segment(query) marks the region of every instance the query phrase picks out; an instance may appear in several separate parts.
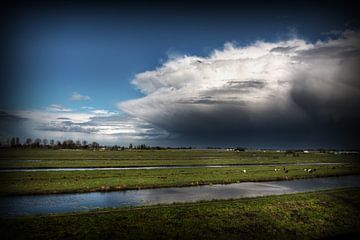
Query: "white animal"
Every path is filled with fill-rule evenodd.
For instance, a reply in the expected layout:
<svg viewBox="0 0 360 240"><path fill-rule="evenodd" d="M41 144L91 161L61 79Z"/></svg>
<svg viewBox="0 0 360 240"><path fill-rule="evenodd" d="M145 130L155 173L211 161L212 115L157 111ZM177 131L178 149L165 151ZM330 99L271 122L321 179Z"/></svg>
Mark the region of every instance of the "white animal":
<svg viewBox="0 0 360 240"><path fill-rule="evenodd" d="M307 171L306 167L304 170L305 171Z"/></svg>
<svg viewBox="0 0 360 240"><path fill-rule="evenodd" d="M312 172L312 169L308 169L308 172Z"/></svg>
<svg viewBox="0 0 360 240"><path fill-rule="evenodd" d="M243 173L246 173L246 170L244 168Z"/></svg>

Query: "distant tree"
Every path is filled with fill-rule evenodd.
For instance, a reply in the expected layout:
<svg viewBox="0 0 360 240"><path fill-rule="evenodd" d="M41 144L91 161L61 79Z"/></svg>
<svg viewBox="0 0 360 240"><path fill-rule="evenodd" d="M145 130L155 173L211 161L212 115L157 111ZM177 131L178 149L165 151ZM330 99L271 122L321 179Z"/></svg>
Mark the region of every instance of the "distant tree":
<svg viewBox="0 0 360 240"><path fill-rule="evenodd" d="M42 140L40 138L36 138L34 141L33 145L35 148L39 148L41 144Z"/></svg>
<svg viewBox="0 0 360 240"><path fill-rule="evenodd" d="M21 145L19 137L16 137L15 143L17 147L20 147Z"/></svg>
<svg viewBox="0 0 360 240"><path fill-rule="evenodd" d="M246 148L242 147L237 147L233 150L237 151L241 151L242 152L246 150Z"/></svg>
<svg viewBox="0 0 360 240"><path fill-rule="evenodd" d="M54 146L55 141L52 139L50 141L50 145L53 146Z"/></svg>
<svg viewBox="0 0 360 240"><path fill-rule="evenodd" d="M128 148L130 149L134 148L133 147L132 143L130 143Z"/></svg>
<svg viewBox="0 0 360 240"><path fill-rule="evenodd" d="M12 139L11 137L10 146L11 147L15 147L16 145L16 141L14 137Z"/></svg>
<svg viewBox="0 0 360 240"><path fill-rule="evenodd" d="M91 143L91 148L96 149L98 149L100 145L98 144L100 143L94 142Z"/></svg>
<svg viewBox="0 0 360 240"><path fill-rule="evenodd" d="M44 146L46 147L48 144L48 140L47 139L43 139L42 141Z"/></svg>
<svg viewBox="0 0 360 240"><path fill-rule="evenodd" d="M69 139L70 140L64 140L62 144L62 148L67 149L74 149L76 146L73 140Z"/></svg>
<svg viewBox="0 0 360 240"><path fill-rule="evenodd" d="M290 154L294 154L296 152L293 150L286 150L285 155Z"/></svg>
<svg viewBox="0 0 360 240"><path fill-rule="evenodd" d="M139 145L135 148L143 150L148 149L150 149L150 146L146 146L145 144L141 144Z"/></svg>
<svg viewBox="0 0 360 240"><path fill-rule="evenodd" d="M82 141L78 140L75 142L76 148L81 148L81 142Z"/></svg>
<svg viewBox="0 0 360 240"><path fill-rule="evenodd" d="M32 142L32 139L31 138L27 138L25 142L27 146L31 146Z"/></svg>

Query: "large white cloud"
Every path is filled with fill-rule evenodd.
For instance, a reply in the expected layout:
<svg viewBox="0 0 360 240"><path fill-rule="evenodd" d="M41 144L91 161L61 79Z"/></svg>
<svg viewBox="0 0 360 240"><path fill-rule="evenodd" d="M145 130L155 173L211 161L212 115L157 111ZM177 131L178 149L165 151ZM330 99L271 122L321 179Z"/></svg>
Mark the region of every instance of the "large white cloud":
<svg viewBox="0 0 360 240"><path fill-rule="evenodd" d="M239 137L251 137L257 138L277 134L279 138L286 135L285 140L290 136L305 134L323 138L329 135L333 128L340 128L331 137L343 136L353 139L354 128L359 126L356 122L359 118L360 82L359 78L360 54L360 34L356 31L345 31L335 39L311 43L299 38L284 41L272 42L259 41L244 47L239 47L232 43L227 43L222 50L214 50L208 57L190 56L183 56L172 58L156 69L137 74L132 83L146 96L141 98L118 103L119 108L129 114L169 131L180 135L213 137L221 135Z"/></svg>

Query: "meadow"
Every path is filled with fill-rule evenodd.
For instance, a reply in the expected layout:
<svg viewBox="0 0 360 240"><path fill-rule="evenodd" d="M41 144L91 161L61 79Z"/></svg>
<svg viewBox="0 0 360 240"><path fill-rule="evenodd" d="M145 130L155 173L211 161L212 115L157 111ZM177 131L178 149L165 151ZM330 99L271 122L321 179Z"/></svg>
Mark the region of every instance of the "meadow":
<svg viewBox="0 0 360 240"><path fill-rule="evenodd" d="M264 166L231 167L217 168L189 168L167 169L143 170L124 170L68 171L34 172L23 172L1 173L0 183L1 195L51 194L58 193L90 192L97 191L110 191L147 188L193 186L211 184L224 184L237 182L254 181L286 180L306 178L360 174L360 165L354 164L344 164L342 165L325 165L317 166L313 165L299 166L289 166L278 168L280 170L276 172L274 167ZM316 171L310 173L304 170L309 168Z"/></svg>
<svg viewBox="0 0 360 240"><path fill-rule="evenodd" d="M325 239L357 239L360 235L360 189L343 189L286 195L230 200L220 200L205 202L162 205L113 209L106 209L81 213L60 214L24 217L5 219L0 219L0 235L6 239L158 239Z"/></svg>
<svg viewBox="0 0 360 240"><path fill-rule="evenodd" d="M228 200L218 200L189 203L179 203L150 206L103 209L90 211L11 218L0 216L0 235L6 239L167 239L296 239L347 238L360 236L360 188L348 188L295 194ZM116 191L165 187L178 187L232 183L254 181L274 181L360 174L359 155L340 155L316 152L306 153L300 152L250 151L240 152L220 150L147 150L103 151L81 150L19 149L0 149L0 170L20 169L55 168L124 167L147 166L178 166L178 168L148 169L63 171L0 172L0 196L21 195ZM227 165L220 168L204 167L206 165ZM286 165L289 164L302 163L302 165ZM280 164L274 167L266 164ZM331 163L323 165L315 165L319 163ZM265 164L260 167L255 164Z"/></svg>
<svg viewBox="0 0 360 240"><path fill-rule="evenodd" d="M0 195L15 195L106 191L164 187L176 187L213 184L222 184L249 181L289 180L293 179L360 174L360 166L357 155L337 155L326 153L290 153L272 151L262 152L257 151L249 152L232 152L221 150L160 150L102 151L80 150L43 150L27 149L23 150L0 150L0 169L19 168L98 167L147 166L196 166L192 168L161 169L141 170L137 169L127 170L63 171L35 172L2 172L0 179ZM213 164L221 165L232 164L285 164L281 166L230 166L219 168L206 168L199 165L211 165ZM287 163L309 163L305 165L298 165L286 166ZM311 165L320 162L335 163L328 165ZM303 169L313 169L310 173Z"/></svg>
<svg viewBox="0 0 360 240"><path fill-rule="evenodd" d="M204 165L227 164L263 164L286 163L336 162L360 162L359 155L337 155L329 153L322 153L318 152L312 153L300 153L302 152L291 153L271 151L261 152L263 151L248 151L240 152L221 150L136 150L114 151L71 150L66 149L62 150L40 149L0 149L0 168L40 168L75 167L116 167L139 166L160 166Z"/></svg>

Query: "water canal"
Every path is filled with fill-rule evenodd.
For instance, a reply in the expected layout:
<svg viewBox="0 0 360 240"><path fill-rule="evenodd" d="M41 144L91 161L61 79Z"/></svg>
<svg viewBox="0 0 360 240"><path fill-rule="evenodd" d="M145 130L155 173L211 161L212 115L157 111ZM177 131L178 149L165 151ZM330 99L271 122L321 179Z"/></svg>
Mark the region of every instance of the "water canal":
<svg viewBox="0 0 360 240"><path fill-rule="evenodd" d="M360 175L354 175L352 176L329 177L283 181L253 182L248 182L220 185L211 185L188 187L180 187L149 189L121 191L115 192L103 192L64 194L39 195L0 197L0 216L4 217L37 214L44 214L83 211L101 208L136 206L181 202L192 202L204 200L241 198L285 194L311 191L349 187L360 187Z"/></svg>

